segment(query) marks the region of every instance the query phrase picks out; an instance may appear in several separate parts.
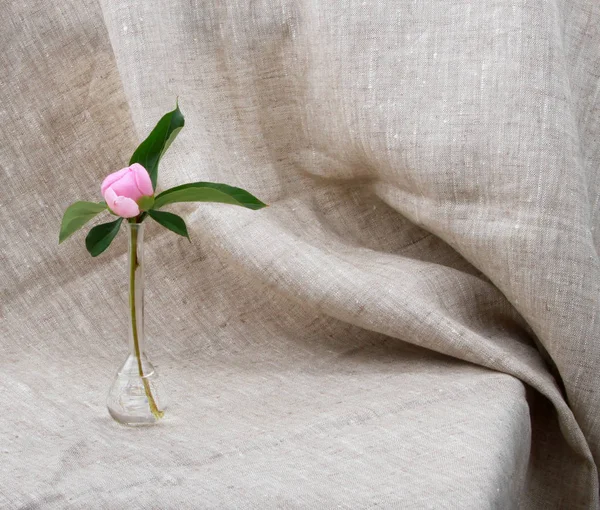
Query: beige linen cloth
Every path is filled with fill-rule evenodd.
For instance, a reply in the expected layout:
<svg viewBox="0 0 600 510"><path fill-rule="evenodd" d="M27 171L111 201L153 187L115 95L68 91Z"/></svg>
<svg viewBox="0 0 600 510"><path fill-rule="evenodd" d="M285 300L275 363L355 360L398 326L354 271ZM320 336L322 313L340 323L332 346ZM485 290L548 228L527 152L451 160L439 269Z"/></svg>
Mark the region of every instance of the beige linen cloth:
<svg viewBox="0 0 600 510"><path fill-rule="evenodd" d="M78 1L3 0L0 21L0 194L2 314L0 322L0 508L5 509L534 509L597 509L600 450L599 376L600 336L600 111L600 4L595 0L337 0L196 0ZM259 212L218 204L179 204L170 208L187 219L193 244L150 222L146 237L147 350L163 377L171 403L166 419L154 428L129 429L112 422L105 409L106 392L127 351L126 241L124 233L96 260L86 254L83 231L58 247L59 224L64 209L77 199L98 200L102 177L122 167L161 115L174 106L176 95L188 122L161 165L158 184L163 188L206 179L245 187L272 206Z"/></svg>

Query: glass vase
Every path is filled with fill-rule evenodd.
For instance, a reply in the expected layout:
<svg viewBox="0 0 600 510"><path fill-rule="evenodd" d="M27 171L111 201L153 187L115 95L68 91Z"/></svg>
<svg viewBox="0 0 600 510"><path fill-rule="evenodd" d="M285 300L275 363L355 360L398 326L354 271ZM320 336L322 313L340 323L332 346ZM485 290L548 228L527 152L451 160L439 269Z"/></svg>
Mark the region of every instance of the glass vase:
<svg viewBox="0 0 600 510"><path fill-rule="evenodd" d="M122 424L135 426L154 424L164 416L165 404L165 396L158 374L146 355L145 350L144 323L144 300L143 296L144 286L143 240L144 224L127 222L128 242L129 294L129 354L117 373L109 392L107 403L108 410L113 419Z"/></svg>

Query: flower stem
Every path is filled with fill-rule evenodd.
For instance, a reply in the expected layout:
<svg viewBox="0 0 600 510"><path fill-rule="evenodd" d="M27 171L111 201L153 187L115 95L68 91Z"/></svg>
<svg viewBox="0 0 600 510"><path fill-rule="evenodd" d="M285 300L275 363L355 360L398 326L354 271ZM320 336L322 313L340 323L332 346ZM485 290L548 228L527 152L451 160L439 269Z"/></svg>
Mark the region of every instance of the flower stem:
<svg viewBox="0 0 600 510"><path fill-rule="evenodd" d="M164 412L159 410L151 391L150 385L144 374L138 337L136 312L135 285L136 270L138 266L137 247L137 229L131 229L130 276L129 300L133 342L135 354L137 361L139 374L144 386L150 409L153 415L158 419L164 417Z"/></svg>

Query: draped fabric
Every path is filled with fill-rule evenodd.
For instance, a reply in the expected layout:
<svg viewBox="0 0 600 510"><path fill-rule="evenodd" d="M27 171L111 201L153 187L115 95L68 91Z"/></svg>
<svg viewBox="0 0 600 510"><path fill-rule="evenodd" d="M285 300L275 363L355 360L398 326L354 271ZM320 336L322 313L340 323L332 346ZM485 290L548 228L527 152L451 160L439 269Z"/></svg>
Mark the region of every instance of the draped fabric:
<svg viewBox="0 0 600 510"><path fill-rule="evenodd" d="M600 3L590 0L434 0L429 2L365 0L209 0L79 1L3 0L0 24L0 231L1 251L0 380L0 509L366 508L445 509L598 509L600 308ZM105 409L106 392L128 350L126 237L122 231L108 251L93 260L84 249L85 230L58 246L58 231L63 210L75 200L99 201L101 179L122 167L162 114L173 108L177 96L187 124L160 164L159 189L194 181L222 182L246 188L271 206L258 212L221 204L175 204L168 208L186 219L192 243L151 222L145 235L147 352L160 373L171 401L165 420L153 428L129 429L112 422Z"/></svg>

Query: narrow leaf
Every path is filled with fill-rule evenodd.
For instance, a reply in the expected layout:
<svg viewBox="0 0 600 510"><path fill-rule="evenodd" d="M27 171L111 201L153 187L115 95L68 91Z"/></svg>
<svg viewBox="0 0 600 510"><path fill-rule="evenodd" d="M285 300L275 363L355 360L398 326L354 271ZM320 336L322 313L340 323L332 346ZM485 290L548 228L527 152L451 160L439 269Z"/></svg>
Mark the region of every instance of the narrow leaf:
<svg viewBox="0 0 600 510"><path fill-rule="evenodd" d="M161 158L176 137L179 132L184 126L184 117L177 104L175 110L169 112L162 117L148 136L139 146L131 157L129 164L138 163L142 165L148 172L151 178L153 188L156 189L159 162Z"/></svg>
<svg viewBox="0 0 600 510"><path fill-rule="evenodd" d="M108 248L117 234L124 218L120 218L115 221L98 225L91 229L86 238L86 247L89 253L94 257L99 255Z"/></svg>
<svg viewBox="0 0 600 510"><path fill-rule="evenodd" d="M186 237L189 241L189 236L185 222L181 217L175 214L163 211L150 210L148 213L150 217L163 226L181 236Z"/></svg>
<svg viewBox="0 0 600 510"><path fill-rule="evenodd" d="M63 216L59 236L59 244L61 243L101 212L107 209L106 203L103 202L99 203L80 201L69 206L66 210Z"/></svg>
<svg viewBox="0 0 600 510"><path fill-rule="evenodd" d="M155 198L154 208L157 209L168 204L180 202L215 202L236 205L255 210L257 210L267 206L253 195L243 189L223 184L207 182L196 182L175 187L164 191Z"/></svg>

